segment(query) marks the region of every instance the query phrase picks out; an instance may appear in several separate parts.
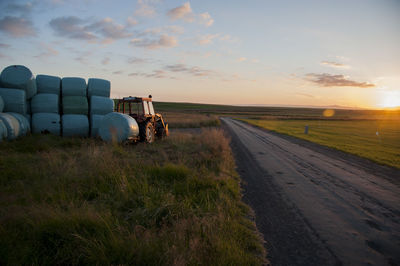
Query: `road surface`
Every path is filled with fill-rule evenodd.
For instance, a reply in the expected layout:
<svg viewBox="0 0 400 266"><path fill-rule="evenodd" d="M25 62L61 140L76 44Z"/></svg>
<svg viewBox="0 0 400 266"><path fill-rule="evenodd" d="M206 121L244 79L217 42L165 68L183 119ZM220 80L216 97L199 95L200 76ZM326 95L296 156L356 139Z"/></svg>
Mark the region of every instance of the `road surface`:
<svg viewBox="0 0 400 266"><path fill-rule="evenodd" d="M264 236L272 265L400 265L400 170L381 166L362 159L358 160L353 156L327 148L321 146L274 133L228 118L222 118L224 128L230 133L239 173L243 179L244 199L254 210L258 229Z"/></svg>

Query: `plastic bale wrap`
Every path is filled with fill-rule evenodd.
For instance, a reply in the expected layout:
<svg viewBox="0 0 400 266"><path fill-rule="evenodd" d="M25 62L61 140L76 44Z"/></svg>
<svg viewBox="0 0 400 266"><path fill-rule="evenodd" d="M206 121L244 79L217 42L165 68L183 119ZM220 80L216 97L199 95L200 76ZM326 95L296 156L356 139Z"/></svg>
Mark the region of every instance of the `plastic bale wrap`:
<svg viewBox="0 0 400 266"><path fill-rule="evenodd" d="M37 113L32 115L32 132L35 133L49 133L60 136L61 131L61 127L60 116L59 114L51 113Z"/></svg>
<svg viewBox="0 0 400 266"><path fill-rule="evenodd" d="M110 96L110 92L111 86L110 81L102 79L94 78L90 78L88 81L88 85L87 89L88 97L95 96L107 97L108 99Z"/></svg>
<svg viewBox="0 0 400 266"><path fill-rule="evenodd" d="M24 136L31 132L31 129L29 121L25 116L25 115L9 112L11 113L6 113L11 115L14 117L18 120L20 128L20 132L19 136Z"/></svg>
<svg viewBox="0 0 400 266"><path fill-rule="evenodd" d="M59 96L55 94L41 93L34 96L31 101L31 112L34 113L59 113Z"/></svg>
<svg viewBox="0 0 400 266"><path fill-rule="evenodd" d="M31 108L31 100L27 100L26 102L26 106L27 112L25 113L30 114L32 113Z"/></svg>
<svg viewBox="0 0 400 266"><path fill-rule="evenodd" d="M85 79L76 77L64 77L61 82L62 96L82 96L86 97L87 95L87 88Z"/></svg>
<svg viewBox="0 0 400 266"><path fill-rule="evenodd" d="M37 90L38 94L43 93L53 94L60 95L61 87L61 78L56 76L44 75L37 75L36 78Z"/></svg>
<svg viewBox="0 0 400 266"><path fill-rule="evenodd" d="M62 106L63 114L83 114L88 115L88 101L86 97L76 96L67 96L62 98Z"/></svg>
<svg viewBox="0 0 400 266"><path fill-rule="evenodd" d="M98 133L102 140L109 142L121 142L137 137L139 134L139 128L137 123L135 119L125 114L113 112L106 115L102 118L101 124L99 128Z"/></svg>
<svg viewBox="0 0 400 266"><path fill-rule="evenodd" d="M88 137L89 133L89 124L88 117L85 115L69 114L62 116L62 135L65 137L77 136L82 137Z"/></svg>
<svg viewBox="0 0 400 266"><path fill-rule="evenodd" d="M32 117L31 114L26 114L24 115L25 117L28 121L31 126L31 130L32 129L31 120Z"/></svg>
<svg viewBox="0 0 400 266"><path fill-rule="evenodd" d="M90 118L90 127L91 137L98 137L98 131L101 124L102 120L104 116L105 115L91 115Z"/></svg>
<svg viewBox="0 0 400 266"><path fill-rule="evenodd" d="M3 87L17 89L23 89L26 93L26 98L29 99L33 97L37 92L36 82L34 77L31 71L27 67L20 65L13 65L5 68L2 72L0 76Z"/></svg>
<svg viewBox="0 0 400 266"><path fill-rule="evenodd" d="M114 111L114 102L112 99L104 97L97 96L94 96L90 97L90 114L101 115L105 115Z"/></svg>
<svg viewBox="0 0 400 266"><path fill-rule="evenodd" d="M7 128L4 123L3 120L0 119L0 142L2 142L2 140L7 139Z"/></svg>
<svg viewBox="0 0 400 266"><path fill-rule="evenodd" d="M27 112L26 94L24 90L16 89L0 88L0 95L2 98L4 102L4 107L3 111L6 112L14 112L24 114L28 113Z"/></svg>
<svg viewBox="0 0 400 266"><path fill-rule="evenodd" d="M0 94L0 113L3 112L4 108L4 102L2 97Z"/></svg>
<svg viewBox="0 0 400 266"><path fill-rule="evenodd" d="M9 114L5 113L0 113L0 120L2 120L5 125L7 129L7 139L10 140L16 139L16 138L20 136L20 132L21 130L19 121L13 116Z"/></svg>

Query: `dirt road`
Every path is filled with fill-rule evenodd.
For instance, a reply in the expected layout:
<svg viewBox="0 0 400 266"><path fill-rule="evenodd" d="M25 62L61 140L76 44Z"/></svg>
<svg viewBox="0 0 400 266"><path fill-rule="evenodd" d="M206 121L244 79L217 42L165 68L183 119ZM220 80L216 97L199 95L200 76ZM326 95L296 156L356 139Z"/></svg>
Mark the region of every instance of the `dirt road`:
<svg viewBox="0 0 400 266"><path fill-rule="evenodd" d="M230 134L239 172L244 182L244 199L255 210L257 227L265 238L270 260L274 265L400 265L400 189L398 181L400 177L400 170L385 167L330 149L266 131L229 118L222 118L224 127Z"/></svg>

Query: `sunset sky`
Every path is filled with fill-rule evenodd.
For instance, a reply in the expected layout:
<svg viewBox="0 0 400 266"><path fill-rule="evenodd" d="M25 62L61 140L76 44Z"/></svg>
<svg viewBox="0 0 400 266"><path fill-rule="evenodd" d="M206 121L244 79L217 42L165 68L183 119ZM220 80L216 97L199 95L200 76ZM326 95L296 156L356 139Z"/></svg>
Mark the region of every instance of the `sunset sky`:
<svg viewBox="0 0 400 266"><path fill-rule="evenodd" d="M395 0L323 1L269 1L265 0L241 1L218 1L202 0L190 1L160 0L101 1L95 0L78 1L56 0L16 1L0 0L0 68L15 64L22 64L30 68L34 74L45 74L61 76L95 77L110 79L112 86L112 97L153 95L155 100L164 101L234 104L325 106L336 105L352 107L374 108L400 106L400 1Z"/></svg>

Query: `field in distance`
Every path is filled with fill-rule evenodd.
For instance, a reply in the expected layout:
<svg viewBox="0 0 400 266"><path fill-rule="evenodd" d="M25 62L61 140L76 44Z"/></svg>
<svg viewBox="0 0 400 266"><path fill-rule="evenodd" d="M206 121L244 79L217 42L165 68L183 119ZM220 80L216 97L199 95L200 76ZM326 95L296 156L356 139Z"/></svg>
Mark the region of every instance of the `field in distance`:
<svg viewBox="0 0 400 266"><path fill-rule="evenodd" d="M338 109L328 115L324 114L325 109L311 108L256 107L201 104L181 103L164 103L160 102L155 104L156 108L161 112L172 112L176 113L175 119L179 120L180 116L198 115L200 117L230 116L257 126L310 141L367 158L380 163L400 168L400 110L348 110ZM309 134L304 134L305 126L309 127Z"/></svg>

